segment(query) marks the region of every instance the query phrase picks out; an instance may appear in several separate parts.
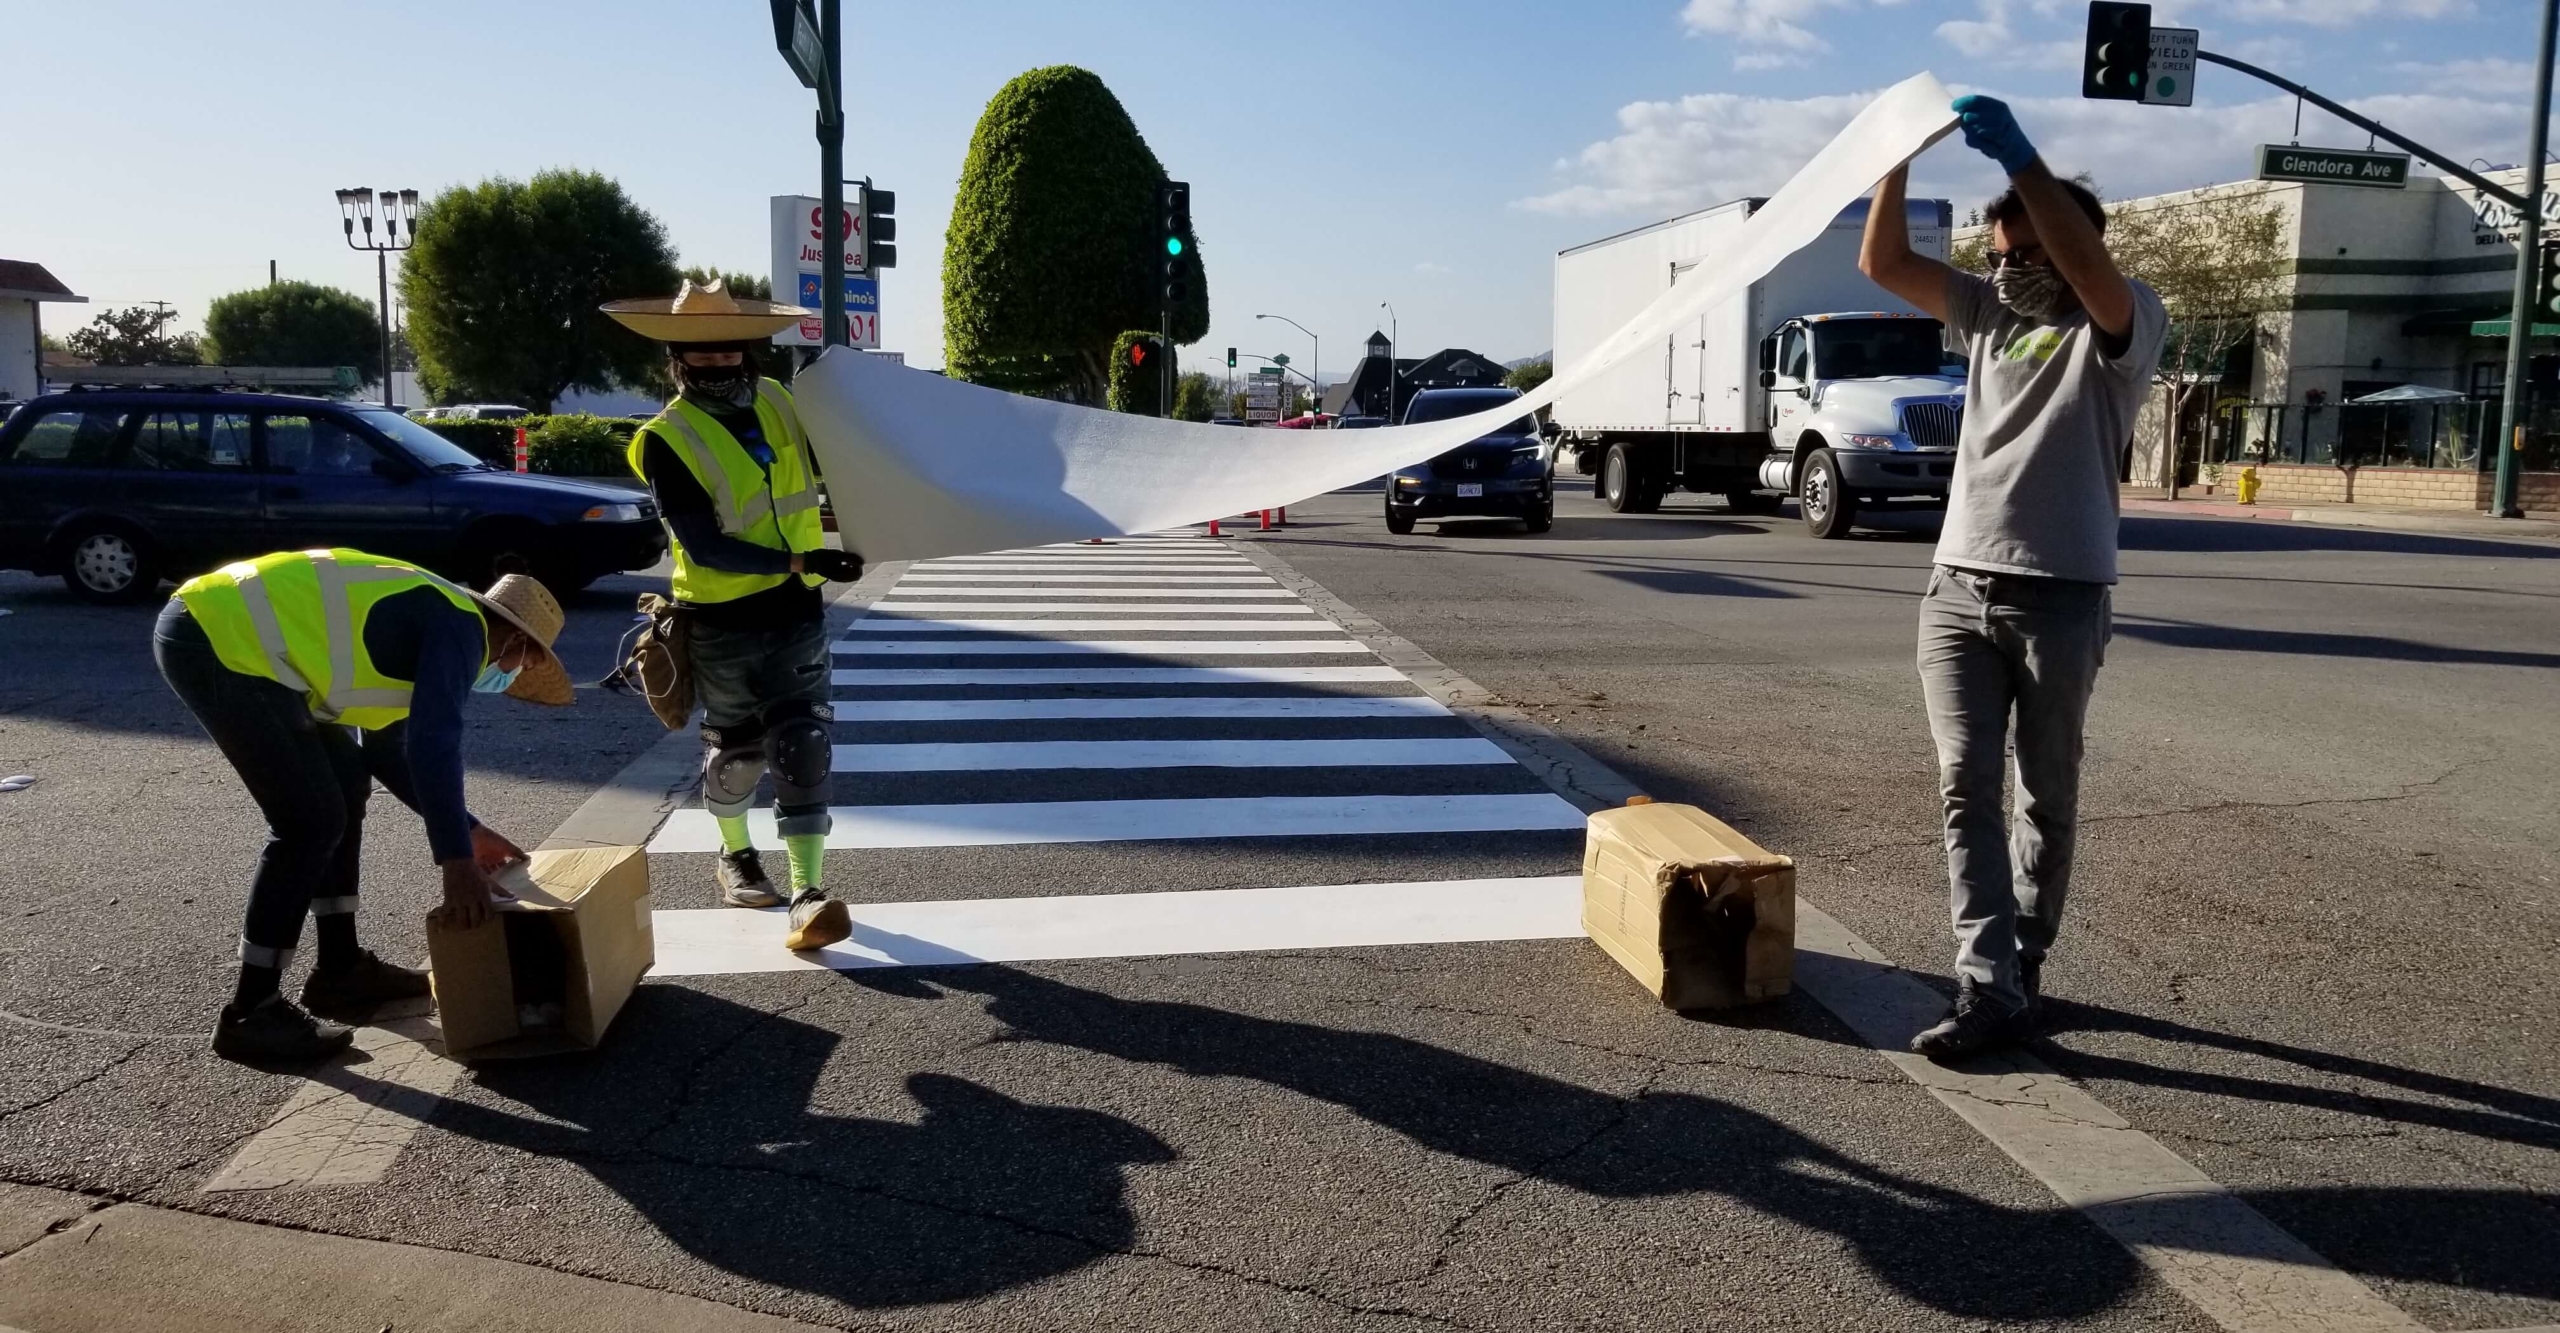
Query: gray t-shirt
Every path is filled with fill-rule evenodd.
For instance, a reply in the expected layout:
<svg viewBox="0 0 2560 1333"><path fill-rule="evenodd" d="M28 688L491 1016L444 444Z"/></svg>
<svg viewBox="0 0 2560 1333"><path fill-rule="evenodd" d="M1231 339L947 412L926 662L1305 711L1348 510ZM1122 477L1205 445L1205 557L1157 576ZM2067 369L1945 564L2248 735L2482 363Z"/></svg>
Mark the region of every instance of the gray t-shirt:
<svg viewBox="0 0 2560 1333"><path fill-rule="evenodd" d="M2108 584L2117 582L2119 461L2158 362L2167 324L2163 304L2152 290L2136 280L2131 331L2123 356L2107 357L2085 312L2077 307L2054 320L2028 320L1998 303L1991 281L1959 272L1948 277L1946 292L1951 334L1963 341L1971 366L1948 512L1935 553L1936 563L1967 569Z"/></svg>

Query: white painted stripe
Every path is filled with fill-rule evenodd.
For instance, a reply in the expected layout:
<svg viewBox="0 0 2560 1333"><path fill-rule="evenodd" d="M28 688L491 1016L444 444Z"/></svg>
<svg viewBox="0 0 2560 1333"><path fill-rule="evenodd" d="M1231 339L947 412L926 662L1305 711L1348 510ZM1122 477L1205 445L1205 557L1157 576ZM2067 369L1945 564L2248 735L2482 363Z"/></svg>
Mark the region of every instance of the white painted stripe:
<svg viewBox="0 0 2560 1333"><path fill-rule="evenodd" d="M1241 656L1369 654L1367 647L1353 640L1275 641L1271 640L968 640L846 640L832 645L839 656L887 656L1032 655Z"/></svg>
<svg viewBox="0 0 2560 1333"><path fill-rule="evenodd" d="M1294 599L1295 594L1284 588L1132 588L1097 586L1054 587L1026 586L987 586L955 587L916 588L911 595L937 597L1080 597L1113 598L1205 598ZM896 609L898 603L885 601L873 603L873 609Z"/></svg>
<svg viewBox="0 0 2560 1333"><path fill-rule="evenodd" d="M1262 620L1015 619L943 620L872 617L857 621L848 628L848 634L974 632L1001 633L1055 631L1091 632L1097 631L1308 633L1343 633L1333 622L1314 618L1276 622ZM838 640L839 649L850 640Z"/></svg>
<svg viewBox="0 0 2560 1333"><path fill-rule="evenodd" d="M1406 679L1391 666L1348 666L1340 667L1183 667L1012 669L834 669L832 685L850 687L954 685L1241 684L1403 683Z"/></svg>
<svg viewBox="0 0 2560 1333"><path fill-rule="evenodd" d="M1908 1053L1909 1038L1942 1016L1946 1001L1817 907L1798 900L1796 982L1894 1066L1924 1088L2069 1204L2088 1216L2221 1327L2240 1333L2423 1333L2421 1325L2279 1227L2204 1173L2029 1055L1971 1060L1961 1072Z"/></svg>
<svg viewBox="0 0 2560 1333"><path fill-rule="evenodd" d="M1142 575L1078 572L1051 574L1004 574L1000 580L992 575L909 573L900 580L900 585L919 582L983 582L1034 583L1053 582L1103 584L1137 584L1153 586L1210 584L1273 583L1273 579L1265 574L1201 575L1151 574Z"/></svg>
<svg viewBox="0 0 2560 1333"><path fill-rule="evenodd" d="M804 955L780 947L788 924L781 909L758 912L720 909L655 912L658 977L1105 958L1581 937L1579 876L1441 882L1369 884L851 905L856 925L850 940Z"/></svg>
<svg viewBox="0 0 2560 1333"><path fill-rule="evenodd" d="M1513 831L1581 830L1584 812L1551 793L1407 796L1266 797L834 807L830 849L977 846L1127 841ZM674 811L649 845L650 852L714 852L722 845L710 813L697 807ZM780 850L770 807L749 812L750 834L762 850Z"/></svg>
<svg viewBox="0 0 2560 1333"><path fill-rule="evenodd" d="M953 558L919 562L912 568L929 571L960 569L1055 570L1088 567L1099 569L1149 570L1154 569L1228 571L1256 571L1258 567L1241 556L1153 557L1117 554L1106 556L1026 556L1001 559L973 558Z"/></svg>
<svg viewBox="0 0 2560 1333"><path fill-rule="evenodd" d="M1227 551L1213 549L1194 551L1093 551L1085 552L1043 551L987 554L936 558L918 563L918 567L936 567L960 564L1018 562L1050 565L1179 563L1184 564L1253 564L1248 557Z"/></svg>
<svg viewBox="0 0 2560 1333"><path fill-rule="evenodd" d="M833 747L834 772L992 772L1073 769L1345 767L1494 765L1513 763L1511 755L1482 738L1389 738L1385 739L1061 741L1034 742L839 744Z"/></svg>
<svg viewBox="0 0 2560 1333"><path fill-rule="evenodd" d="M1082 543L1069 543L1030 548L1011 548L986 554L1008 555L1041 553L1045 554L1094 552L1140 548L1173 548L1231 552L1234 548L1222 539L1215 540L1194 536L1190 537L1127 537L1106 539L1102 544Z"/></svg>
<svg viewBox="0 0 2560 1333"><path fill-rule="evenodd" d="M1427 695L1250 698L1205 696L1189 697L909 700L838 700L831 706L837 723L1150 718L1304 719L1449 717L1448 709Z"/></svg>
<svg viewBox="0 0 2560 1333"><path fill-rule="evenodd" d="M206 1192L265 1191L325 1186L370 1185L382 1179L422 1123L433 1116L443 1094L454 1085L463 1067L443 1056L436 1023L423 1014L356 1028L353 1051L304 1078L272 1120L249 1139L203 1187Z"/></svg>
<svg viewBox="0 0 2560 1333"><path fill-rule="evenodd" d="M879 601L870 606L870 619L886 614L903 615L920 612L949 612L953 611L1023 613L1040 612L1085 614L1102 613L1163 615L1206 614L1276 616L1314 615L1314 609L1301 603L1236 605L1232 604L1097 603L1028 602L1000 603L913 601ZM1177 621L1154 622L1169 628L1179 625ZM1046 594L1054 590L1041 589L1036 591Z"/></svg>

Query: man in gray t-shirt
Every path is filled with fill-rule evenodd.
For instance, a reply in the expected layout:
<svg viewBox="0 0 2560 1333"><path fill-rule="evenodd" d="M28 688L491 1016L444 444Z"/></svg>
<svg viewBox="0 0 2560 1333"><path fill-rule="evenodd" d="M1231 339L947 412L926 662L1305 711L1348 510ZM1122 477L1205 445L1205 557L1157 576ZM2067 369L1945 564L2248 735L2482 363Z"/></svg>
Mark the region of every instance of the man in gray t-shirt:
<svg viewBox="0 0 2560 1333"><path fill-rule="evenodd" d="M2012 187L1990 205L1992 278L1975 278L1910 250L1905 219L1906 168L1880 183L1868 217L1860 268L1883 287L1940 319L1965 344L1972 365L1949 507L1919 619L1919 668L1942 780L1959 993L1945 1020L1914 1038L1914 1051L1947 1060L2008 1045L2029 1031L2040 1001L2042 963L2057 931L2071 872L2085 712L2110 633L2111 585L2117 580L2117 466L2159 355L2167 318L2157 295L2120 272L2104 246L2105 215L2092 193L2049 172L2002 102L1974 95L1955 101L1967 143L2003 166ZM2014 832L2003 817L2003 768L2013 712L2018 800Z"/></svg>

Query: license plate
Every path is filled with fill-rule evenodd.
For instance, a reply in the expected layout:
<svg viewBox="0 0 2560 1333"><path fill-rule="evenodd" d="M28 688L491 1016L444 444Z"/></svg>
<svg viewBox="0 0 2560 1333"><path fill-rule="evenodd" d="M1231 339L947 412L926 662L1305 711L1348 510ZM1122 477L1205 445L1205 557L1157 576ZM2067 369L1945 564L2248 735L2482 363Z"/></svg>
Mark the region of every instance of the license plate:
<svg viewBox="0 0 2560 1333"><path fill-rule="evenodd" d="M1484 494L1484 487L1482 483L1459 483L1456 488L1456 494L1458 498L1481 498Z"/></svg>

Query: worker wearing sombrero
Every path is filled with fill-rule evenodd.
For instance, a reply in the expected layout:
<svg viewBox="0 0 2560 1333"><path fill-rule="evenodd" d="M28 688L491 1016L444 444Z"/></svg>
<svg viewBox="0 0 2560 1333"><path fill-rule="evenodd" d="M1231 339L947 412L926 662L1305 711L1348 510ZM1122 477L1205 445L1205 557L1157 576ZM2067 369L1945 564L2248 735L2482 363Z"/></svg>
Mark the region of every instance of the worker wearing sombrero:
<svg viewBox="0 0 2560 1333"><path fill-rule="evenodd" d="M785 901L768 880L746 820L761 776L770 768L775 786L775 831L788 857L788 949L816 949L848 937L851 925L845 905L827 900L821 883L825 840L831 826L830 656L820 584L860 578L861 560L827 544L811 453L788 390L758 375L749 351L810 312L730 295L718 280L699 286L688 280L676 298L609 302L602 309L627 328L669 344L669 368L680 395L634 436L627 459L655 495L673 547L673 591L696 696L704 710L703 799L723 838L715 873L724 903L758 909Z"/></svg>
<svg viewBox="0 0 2560 1333"><path fill-rule="evenodd" d="M471 694L500 692L547 706L573 703L571 680L552 647L564 623L560 605L539 582L520 574L505 574L480 594L404 562L343 548L280 552L227 565L182 584L156 623L154 651L161 672L245 784L270 828L249 892L235 993L218 1020L212 1046L221 1055L253 1064L301 1064L325 1058L350 1044L351 1029L315 1018L362 1019L381 1003L427 995L426 974L384 962L357 943L358 878L365 807L376 779L421 816L444 883L440 917L464 929L486 920L494 902L489 873L525 854L472 817L465 805L461 710ZM319 951L297 1007L279 989L308 912L315 920Z"/></svg>

